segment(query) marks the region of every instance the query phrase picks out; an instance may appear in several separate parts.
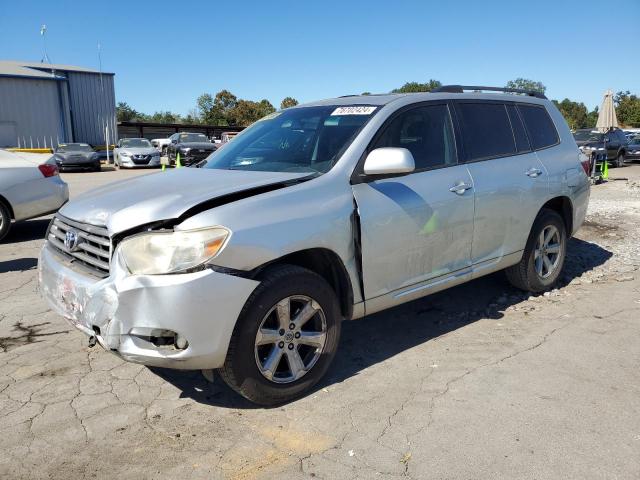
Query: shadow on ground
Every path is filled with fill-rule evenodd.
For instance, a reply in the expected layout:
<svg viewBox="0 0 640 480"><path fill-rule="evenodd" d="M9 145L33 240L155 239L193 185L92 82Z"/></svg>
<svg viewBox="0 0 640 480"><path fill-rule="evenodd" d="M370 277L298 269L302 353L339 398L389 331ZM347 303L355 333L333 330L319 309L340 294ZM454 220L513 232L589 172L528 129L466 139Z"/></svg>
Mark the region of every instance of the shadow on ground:
<svg viewBox="0 0 640 480"><path fill-rule="evenodd" d="M24 271L34 269L37 265L37 258L29 258L21 258L13 260L4 261L0 261L0 274L4 273L20 271Z"/></svg>
<svg viewBox="0 0 640 480"><path fill-rule="evenodd" d="M44 239L48 226L52 218L48 217L49 218L42 218L17 222L13 224L7 236L2 243L18 243Z"/></svg>
<svg viewBox="0 0 640 480"><path fill-rule="evenodd" d="M527 299L531 295L516 289L508 284L502 271L457 287L372 315L358 321L343 323L342 335L337 355L327 375L311 392L353 376L371 366L394 356L406 350L481 319L501 319L504 315L504 310ZM256 408L252 404L230 390L217 375L214 384L208 383L199 372L185 372L162 369L152 369L155 373L182 390L182 395L204 404L233 408ZM570 242L563 276L559 284L560 289L573 279L605 263L613 254L596 244L573 238Z"/></svg>

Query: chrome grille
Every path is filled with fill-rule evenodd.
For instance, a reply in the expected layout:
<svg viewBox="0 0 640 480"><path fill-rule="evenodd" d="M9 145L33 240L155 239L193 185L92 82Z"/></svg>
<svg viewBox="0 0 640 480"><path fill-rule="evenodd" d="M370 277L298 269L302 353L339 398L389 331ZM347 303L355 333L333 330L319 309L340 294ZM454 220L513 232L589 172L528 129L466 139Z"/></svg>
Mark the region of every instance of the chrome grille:
<svg viewBox="0 0 640 480"><path fill-rule="evenodd" d="M106 228L77 222L68 219L57 214L48 230L47 239L52 246L66 257L71 257L72 261L77 262L91 270L95 274L105 278L109 273L111 253L111 242ZM71 249L65 243L68 232L75 232L77 240Z"/></svg>

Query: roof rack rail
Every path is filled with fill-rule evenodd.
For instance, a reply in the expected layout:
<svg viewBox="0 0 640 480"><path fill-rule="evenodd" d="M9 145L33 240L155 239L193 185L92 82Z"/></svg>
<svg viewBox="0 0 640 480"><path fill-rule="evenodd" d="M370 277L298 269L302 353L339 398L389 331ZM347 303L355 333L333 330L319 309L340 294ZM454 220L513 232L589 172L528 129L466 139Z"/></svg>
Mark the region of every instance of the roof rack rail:
<svg viewBox="0 0 640 480"><path fill-rule="evenodd" d="M465 90L471 90L499 92L510 93L518 93L542 99L547 99L547 97L542 93L538 91L512 88L477 86L449 85L445 85L432 90L430 91L433 93L464 93Z"/></svg>

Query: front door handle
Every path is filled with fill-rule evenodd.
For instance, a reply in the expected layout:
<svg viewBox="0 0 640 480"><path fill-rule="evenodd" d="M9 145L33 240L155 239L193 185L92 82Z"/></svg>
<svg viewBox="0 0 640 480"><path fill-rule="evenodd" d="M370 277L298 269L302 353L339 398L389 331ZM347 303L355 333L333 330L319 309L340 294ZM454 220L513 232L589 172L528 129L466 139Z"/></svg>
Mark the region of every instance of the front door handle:
<svg viewBox="0 0 640 480"><path fill-rule="evenodd" d="M466 190L468 190L472 188L472 186L463 182L460 182L450 188L449 191L455 193L459 195L463 195L464 194Z"/></svg>
<svg viewBox="0 0 640 480"><path fill-rule="evenodd" d="M525 172L527 176L534 178L535 178L541 175L542 173L542 171L540 169L536 168L531 168Z"/></svg>

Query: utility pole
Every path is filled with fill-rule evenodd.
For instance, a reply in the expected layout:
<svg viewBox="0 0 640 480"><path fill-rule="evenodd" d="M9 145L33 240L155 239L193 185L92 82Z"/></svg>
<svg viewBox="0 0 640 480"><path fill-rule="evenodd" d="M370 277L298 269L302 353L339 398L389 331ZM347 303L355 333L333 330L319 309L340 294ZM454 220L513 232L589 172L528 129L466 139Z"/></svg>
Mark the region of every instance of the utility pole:
<svg viewBox="0 0 640 480"><path fill-rule="evenodd" d="M47 27L46 24L42 24L40 30L40 34L42 38L43 42L43 56L41 60L41 63L48 63L50 64L51 62L47 53L46 36Z"/></svg>

